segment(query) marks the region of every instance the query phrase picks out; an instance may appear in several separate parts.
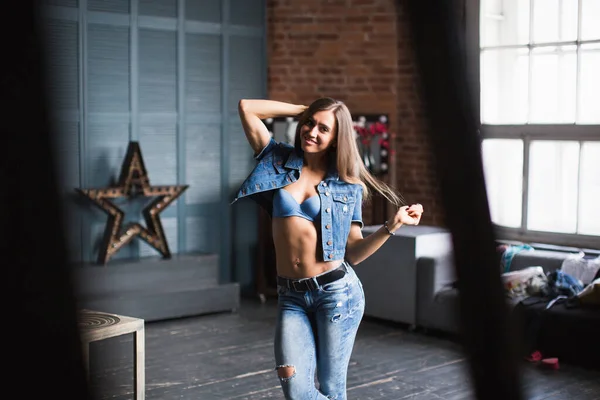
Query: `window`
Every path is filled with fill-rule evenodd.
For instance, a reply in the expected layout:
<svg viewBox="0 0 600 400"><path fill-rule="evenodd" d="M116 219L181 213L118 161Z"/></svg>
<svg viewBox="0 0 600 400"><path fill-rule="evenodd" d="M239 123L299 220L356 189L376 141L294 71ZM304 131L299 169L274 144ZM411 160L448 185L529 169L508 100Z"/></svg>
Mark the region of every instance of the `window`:
<svg viewBox="0 0 600 400"><path fill-rule="evenodd" d="M482 155L491 215L501 238L600 249L600 0L467 0L468 29L475 86L479 94L477 101L481 125Z"/></svg>

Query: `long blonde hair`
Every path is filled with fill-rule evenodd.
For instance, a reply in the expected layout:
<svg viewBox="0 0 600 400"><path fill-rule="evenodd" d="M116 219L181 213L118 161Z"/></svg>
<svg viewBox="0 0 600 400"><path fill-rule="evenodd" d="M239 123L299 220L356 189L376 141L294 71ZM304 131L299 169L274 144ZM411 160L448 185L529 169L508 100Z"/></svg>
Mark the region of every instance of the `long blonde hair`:
<svg viewBox="0 0 600 400"><path fill-rule="evenodd" d="M348 108L343 102L327 97L323 97L314 101L300 116L295 135L295 147L297 151L301 151L301 129L316 112L323 111L332 111L336 120L336 137L337 147L332 147L330 153L332 164L334 160L340 179L349 183L360 184L363 188L363 200L368 200L371 195L371 189L380 194L396 207L406 205L404 198L390 186L373 176L364 165L358 147L351 114Z"/></svg>

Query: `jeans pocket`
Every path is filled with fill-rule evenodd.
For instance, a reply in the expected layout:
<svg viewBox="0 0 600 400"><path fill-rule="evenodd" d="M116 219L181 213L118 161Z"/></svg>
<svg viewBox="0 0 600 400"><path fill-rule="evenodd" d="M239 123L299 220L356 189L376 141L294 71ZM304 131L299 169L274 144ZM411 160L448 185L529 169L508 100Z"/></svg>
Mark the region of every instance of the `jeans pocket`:
<svg viewBox="0 0 600 400"><path fill-rule="evenodd" d="M359 278L357 281L359 289L360 289L360 292L362 296L363 300L365 300L365 297L364 288L362 283Z"/></svg>
<svg viewBox="0 0 600 400"><path fill-rule="evenodd" d="M343 291L347 289L348 285L347 279L343 278L330 283L324 285L320 287L323 292L332 293Z"/></svg>

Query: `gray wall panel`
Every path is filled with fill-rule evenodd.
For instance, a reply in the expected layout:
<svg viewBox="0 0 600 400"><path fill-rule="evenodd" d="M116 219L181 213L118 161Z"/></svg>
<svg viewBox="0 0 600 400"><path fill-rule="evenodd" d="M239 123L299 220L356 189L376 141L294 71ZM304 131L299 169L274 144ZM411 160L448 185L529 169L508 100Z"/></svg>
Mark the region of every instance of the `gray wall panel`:
<svg viewBox="0 0 600 400"><path fill-rule="evenodd" d="M106 122L94 122L90 121L88 124L88 149L86 163L88 180L87 187L103 187L117 182L123 160L127 150L129 131L129 125Z"/></svg>
<svg viewBox="0 0 600 400"><path fill-rule="evenodd" d="M235 25L244 25L258 27L263 27L265 20L265 13L264 0L231 0L230 13L230 22Z"/></svg>
<svg viewBox="0 0 600 400"><path fill-rule="evenodd" d="M54 6L75 7L77 7L77 0L44 0L39 2L43 5Z"/></svg>
<svg viewBox="0 0 600 400"><path fill-rule="evenodd" d="M186 204L207 203L219 202L221 198L221 183L220 166L221 160L219 135L220 137L220 126L216 124L187 124L186 146L186 183L190 185L187 191L186 198Z"/></svg>
<svg viewBox="0 0 600 400"><path fill-rule="evenodd" d="M203 114L207 115L220 114L221 110L221 73L222 69L221 58L221 37L213 35L191 34L187 34L185 39L186 45L186 66L185 70L186 76L186 112L188 119L193 119Z"/></svg>
<svg viewBox="0 0 600 400"><path fill-rule="evenodd" d="M88 6L88 10L91 11L111 12L118 13L124 13L126 14L130 12L130 0L87 0Z"/></svg>
<svg viewBox="0 0 600 400"><path fill-rule="evenodd" d="M78 110L79 105L78 62L78 41L77 22L73 21L64 21L56 19L49 19L44 26L43 38L48 50L46 53L46 71L47 77L46 81L52 101L53 109L56 112L61 112L67 110Z"/></svg>
<svg viewBox="0 0 600 400"><path fill-rule="evenodd" d="M188 250L193 253L199 252L202 253L218 253L220 249L219 242L220 230L219 218L217 212L212 215L189 217L186 220L186 246Z"/></svg>
<svg viewBox="0 0 600 400"><path fill-rule="evenodd" d="M127 27L114 26L101 24L89 24L87 38L88 47L87 74L87 96L89 112L118 112L129 111L130 103L130 72L129 68L130 60L129 32Z"/></svg>
<svg viewBox="0 0 600 400"><path fill-rule="evenodd" d="M249 145L244 133L240 120L232 117L230 123L230 136L229 145L230 156L229 181L232 190L236 190L252 170L256 163L253 157L253 152Z"/></svg>
<svg viewBox="0 0 600 400"><path fill-rule="evenodd" d="M162 31L146 29L140 29L139 36L139 111L144 113L176 111L177 107L177 41L176 32Z"/></svg>
<svg viewBox="0 0 600 400"><path fill-rule="evenodd" d="M222 0L186 0L186 19L189 20L220 23L222 18Z"/></svg>
<svg viewBox="0 0 600 400"><path fill-rule="evenodd" d="M177 161L176 132L174 124L168 124L157 123L150 125L140 125L140 146L151 185L174 185L177 181ZM173 205L168 207L175 207Z"/></svg>
<svg viewBox="0 0 600 400"><path fill-rule="evenodd" d="M177 0L139 0L139 14L147 16L170 17L174 18L177 17Z"/></svg>
<svg viewBox="0 0 600 400"><path fill-rule="evenodd" d="M260 98L264 96L264 66L260 61L263 57L263 38L255 37L231 36L230 40L231 52L230 51L229 90L229 112L235 114L239 100L243 98Z"/></svg>

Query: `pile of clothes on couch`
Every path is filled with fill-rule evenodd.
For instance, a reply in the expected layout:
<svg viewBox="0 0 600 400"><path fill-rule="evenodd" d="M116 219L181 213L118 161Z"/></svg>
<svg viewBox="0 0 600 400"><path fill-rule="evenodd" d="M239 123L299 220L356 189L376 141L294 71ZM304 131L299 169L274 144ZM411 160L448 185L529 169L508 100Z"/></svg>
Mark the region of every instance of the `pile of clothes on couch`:
<svg viewBox="0 0 600 400"><path fill-rule="evenodd" d="M542 298L548 301L548 308L552 307L556 302L563 301L567 302L571 307L600 305L600 256L593 259L580 254L570 256L564 260L561 269L545 272L541 266L534 266L514 271L502 272L502 278L507 297L516 303L530 297Z"/></svg>
<svg viewBox="0 0 600 400"><path fill-rule="evenodd" d="M515 254L522 250L531 250L521 246L516 248L507 248L502 257L502 279L508 300L513 305L512 314L520 325L523 341L523 353L529 361L552 368L558 368L559 359L593 369L600 369L600 256L587 256L583 253L570 255L565 258L560 269L548 271L539 266L532 266L518 270L510 270L511 253Z"/></svg>

